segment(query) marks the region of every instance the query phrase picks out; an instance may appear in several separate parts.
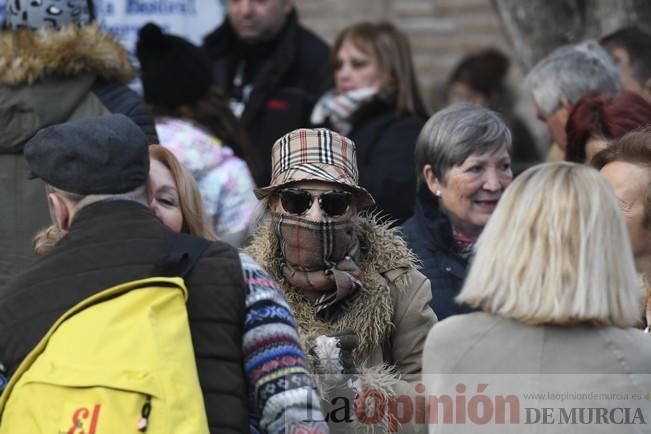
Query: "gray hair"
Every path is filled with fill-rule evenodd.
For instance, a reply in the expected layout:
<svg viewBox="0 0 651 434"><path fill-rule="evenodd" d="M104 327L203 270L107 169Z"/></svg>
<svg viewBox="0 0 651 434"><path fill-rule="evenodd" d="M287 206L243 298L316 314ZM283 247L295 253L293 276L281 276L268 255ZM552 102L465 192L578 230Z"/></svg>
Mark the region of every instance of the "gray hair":
<svg viewBox="0 0 651 434"><path fill-rule="evenodd" d="M49 193L57 193L65 197L74 207L76 212L77 211L91 204L104 201L120 200L124 200L136 202L147 205L147 196L146 185L142 185L128 192L120 194L83 195L62 190L50 185L46 185L46 191Z"/></svg>
<svg viewBox="0 0 651 434"><path fill-rule="evenodd" d="M422 129L418 138L415 151L415 158L417 174L422 179L423 168L430 163L433 173L441 182L445 182L447 171L453 167L461 165L471 154L485 154L506 147L511 154L512 134L498 113L477 105L465 104L454 104L438 112L431 117Z"/></svg>
<svg viewBox="0 0 651 434"><path fill-rule="evenodd" d="M526 78L525 84L531 91L536 104L543 110L550 114L555 112L559 107L561 98L565 98L572 105L584 96L592 91L601 90L616 93L622 90L623 85L617 68L605 50L595 40L588 40L576 45L568 45L558 48L544 58L533 67Z"/></svg>

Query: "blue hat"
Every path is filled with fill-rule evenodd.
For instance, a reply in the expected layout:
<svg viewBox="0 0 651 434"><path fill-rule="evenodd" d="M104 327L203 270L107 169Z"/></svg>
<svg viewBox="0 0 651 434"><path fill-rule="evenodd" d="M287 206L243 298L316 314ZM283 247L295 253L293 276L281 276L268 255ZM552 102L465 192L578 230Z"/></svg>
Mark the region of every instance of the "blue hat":
<svg viewBox="0 0 651 434"><path fill-rule="evenodd" d="M24 155L31 171L30 178L39 178L48 184L64 191L83 195L100 194L116 194L125 193L145 184L149 169L149 157L146 136L134 122L122 114L113 114L108 116L86 118L48 127L41 130L25 144Z"/></svg>

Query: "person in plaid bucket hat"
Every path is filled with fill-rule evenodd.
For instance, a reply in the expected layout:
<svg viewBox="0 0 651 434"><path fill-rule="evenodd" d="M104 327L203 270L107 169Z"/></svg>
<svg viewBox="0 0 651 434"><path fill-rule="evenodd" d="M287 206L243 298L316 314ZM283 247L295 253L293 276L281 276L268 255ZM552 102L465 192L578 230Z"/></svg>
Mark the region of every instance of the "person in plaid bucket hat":
<svg viewBox="0 0 651 434"><path fill-rule="evenodd" d="M346 187L356 196L360 207L366 207L375 205L375 201L368 191L358 185L359 174L357 169L355 144L348 138L327 129L297 129L285 135L276 142L272 149L272 177L270 186L254 190L258 199L266 198L283 186L300 181L310 180L336 183Z"/></svg>
<svg viewBox="0 0 651 434"><path fill-rule="evenodd" d="M280 283L295 316L303 346L310 354L310 369L319 384L324 412L340 401L336 397L344 397L351 403L358 403L350 411L359 415L347 421L337 422L338 417L328 417L331 432L361 432L369 429L369 419L358 412L367 407L359 397L371 389L384 395L416 395L412 385L420 379L422 350L427 332L437 320L430 306L431 293L429 282L415 267L416 259L395 229L364 209L374 205L374 200L368 191L359 185L355 143L348 138L327 129L297 129L278 139L272 147L272 176L270 185L255 190L256 197L265 200L271 216L269 223L257 229L247 252ZM386 411L385 417L373 422L376 432L396 430ZM406 422L401 429L411 432L417 427Z"/></svg>

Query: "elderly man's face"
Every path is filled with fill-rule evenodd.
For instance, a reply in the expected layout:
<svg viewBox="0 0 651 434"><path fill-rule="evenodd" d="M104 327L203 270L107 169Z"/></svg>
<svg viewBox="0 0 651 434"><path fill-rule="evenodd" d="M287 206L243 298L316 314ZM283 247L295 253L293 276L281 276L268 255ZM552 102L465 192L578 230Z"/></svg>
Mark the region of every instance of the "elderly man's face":
<svg viewBox="0 0 651 434"><path fill-rule="evenodd" d="M550 135L553 141L564 151L567 145L567 140L565 128L571 109L568 103L562 103L557 109L557 110L551 113L544 111L537 103L535 106L538 119L546 124Z"/></svg>
<svg viewBox="0 0 651 434"><path fill-rule="evenodd" d="M240 38L245 42L250 43L256 43L272 39L282 28L292 7L292 0L229 0L228 9L228 14L231 24Z"/></svg>
<svg viewBox="0 0 651 434"><path fill-rule="evenodd" d="M640 269L642 259L651 255L651 230L644 225L645 218L644 197L651 181L651 175L648 169L635 164L623 161L614 161L607 164L601 169L601 173L605 176L613 188L617 197L625 218L637 266Z"/></svg>

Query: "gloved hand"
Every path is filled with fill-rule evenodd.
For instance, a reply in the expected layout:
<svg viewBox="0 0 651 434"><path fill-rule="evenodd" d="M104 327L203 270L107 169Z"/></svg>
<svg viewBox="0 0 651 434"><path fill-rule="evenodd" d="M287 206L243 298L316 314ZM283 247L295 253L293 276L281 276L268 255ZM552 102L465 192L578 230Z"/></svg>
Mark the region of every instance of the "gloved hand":
<svg viewBox="0 0 651 434"><path fill-rule="evenodd" d="M318 375L334 375L338 379L342 379L344 375L356 374L353 352L359 345L359 338L352 331L346 330L344 331L330 335L322 335L315 338L314 343L309 352L313 360Z"/></svg>

